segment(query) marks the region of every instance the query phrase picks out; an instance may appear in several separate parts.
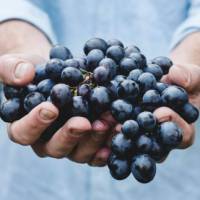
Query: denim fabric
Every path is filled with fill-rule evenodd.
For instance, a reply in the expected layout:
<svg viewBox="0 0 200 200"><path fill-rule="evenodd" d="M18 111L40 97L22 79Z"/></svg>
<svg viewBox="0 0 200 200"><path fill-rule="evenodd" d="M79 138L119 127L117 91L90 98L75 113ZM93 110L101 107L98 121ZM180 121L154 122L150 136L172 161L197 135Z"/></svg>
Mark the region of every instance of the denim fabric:
<svg viewBox="0 0 200 200"><path fill-rule="evenodd" d="M199 156L200 150L200 139L197 133L195 144L190 148L186 150L177 150L172 152L164 164L158 165L156 177L154 181L146 185L137 183L131 176L127 179L123 181L116 181L112 179L108 172L107 168L93 168L83 165L74 163L66 159L58 160L49 158L41 159L34 155L30 147L23 147L10 142L6 133L5 124L1 121L0 150L0 200L42 200L46 199L51 200L122 200L170 200L200 200L200 160ZM75 55L80 54L84 42L91 37L95 36L102 37L106 39L113 38L119 38L126 44L137 44L149 58L160 55L167 55L172 41L171 49L178 44L182 39L192 32L198 31L200 27L200 0L175 0L171 1L167 0L100 0L5 0L0 0L0 21L12 18L17 18L26 20L37 26L42 30L51 38L54 43L59 43L64 44L70 48Z"/></svg>

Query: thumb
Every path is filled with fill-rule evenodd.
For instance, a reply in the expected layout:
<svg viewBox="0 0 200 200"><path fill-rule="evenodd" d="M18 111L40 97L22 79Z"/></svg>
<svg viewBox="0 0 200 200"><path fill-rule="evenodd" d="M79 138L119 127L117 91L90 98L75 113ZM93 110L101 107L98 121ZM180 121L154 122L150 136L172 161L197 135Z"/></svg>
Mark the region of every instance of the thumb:
<svg viewBox="0 0 200 200"><path fill-rule="evenodd" d="M195 93L195 92L200 90L200 67L196 65L193 65L188 64L184 65L175 65L172 67L171 68L168 74L168 75L165 76L164 81L168 82L169 83L178 85L182 87L186 90L191 93Z"/></svg>
<svg viewBox="0 0 200 200"><path fill-rule="evenodd" d="M24 85L32 81L34 77L35 73L34 66L31 62L26 59L12 55L5 55L0 57L0 81L10 85Z"/></svg>

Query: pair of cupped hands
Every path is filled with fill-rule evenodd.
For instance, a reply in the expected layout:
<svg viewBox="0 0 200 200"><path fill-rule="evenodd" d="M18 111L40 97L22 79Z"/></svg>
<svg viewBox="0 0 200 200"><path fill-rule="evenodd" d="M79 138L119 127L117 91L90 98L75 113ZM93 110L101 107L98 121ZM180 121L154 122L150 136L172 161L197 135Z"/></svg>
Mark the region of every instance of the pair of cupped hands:
<svg viewBox="0 0 200 200"><path fill-rule="evenodd" d="M14 142L23 145L27 145L31 146L34 152L40 157L66 158L79 163L87 163L92 166L104 166L110 153L110 145L112 136L120 131L121 126L115 121L109 112L105 113L97 120L91 124L86 118L80 117L72 117L58 130L56 132L50 140L45 143L38 140L48 126L58 117L59 113L58 109L54 105L49 102L43 102L21 119L11 124L8 124L8 128L7 132L10 139ZM34 67L36 64L43 63L44 59L39 56L34 55L14 54L0 56L0 81L5 84L21 86L29 83L33 80L35 73ZM182 87L189 93L190 102L199 108L200 106L200 70L199 66L187 64L183 65L175 65L170 69L169 74L163 77L162 81L167 83L180 85ZM183 141L179 148L186 148L193 144L195 132L194 124L189 124L175 112L169 108L165 107L161 107L154 112L159 122L170 121L176 122L183 129Z"/></svg>

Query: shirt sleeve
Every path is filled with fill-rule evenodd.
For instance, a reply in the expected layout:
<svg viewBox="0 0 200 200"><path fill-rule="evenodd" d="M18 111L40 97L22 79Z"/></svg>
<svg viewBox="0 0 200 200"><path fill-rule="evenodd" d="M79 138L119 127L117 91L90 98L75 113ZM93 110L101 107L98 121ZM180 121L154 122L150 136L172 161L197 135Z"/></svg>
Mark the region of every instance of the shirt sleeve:
<svg viewBox="0 0 200 200"><path fill-rule="evenodd" d="M49 19L48 14L38 7L34 5L29 1L25 0L0 0L0 23L10 20L15 19L25 21L31 24L37 28L42 32L44 33L47 38L51 43L55 43L56 42L56 38L52 28L51 23Z"/></svg>
<svg viewBox="0 0 200 200"><path fill-rule="evenodd" d="M174 35L172 41L170 48L171 49L175 48L180 42L190 34L196 32L200 31L200 0L191 0L190 2L190 6L189 8L187 17L185 21L179 26Z"/></svg>

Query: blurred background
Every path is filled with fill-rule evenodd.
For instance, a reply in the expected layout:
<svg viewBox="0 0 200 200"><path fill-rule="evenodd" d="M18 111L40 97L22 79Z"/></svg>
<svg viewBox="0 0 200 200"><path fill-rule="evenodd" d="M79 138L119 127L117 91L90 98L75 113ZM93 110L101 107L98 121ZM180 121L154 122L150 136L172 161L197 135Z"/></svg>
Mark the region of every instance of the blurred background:
<svg viewBox="0 0 200 200"><path fill-rule="evenodd" d="M137 182L133 179L132 175L127 179L123 181L116 181L111 177L107 168L92 168L85 164L80 164L74 163L66 159L59 160L48 158L42 159L37 157L32 151L30 147L24 147L10 142L5 131L6 125L1 121L0 148L0 200L23 200L28 199L41 200L45 199L52 200L62 200L66 199L75 200L116 200L120 199L127 200L131 199L136 200L200 200L200 160L199 156L200 152L200 142L199 127L197 127L196 137L194 145L188 149L184 150L176 150L172 152L164 163L157 165L157 173L155 179L150 183L145 185ZM82 55L82 48L85 41L94 36L106 39L117 38L123 41L125 45L135 44L140 48L149 59L161 55L169 55L170 43L172 48L185 37L185 30L192 25L184 25L191 9L198 8L200 3L187 0L176 0L172 2L165 0L156 0L152 1L144 0L139 1L133 0L128 1L116 0L105 1L87 0L80 1L76 0L0 0L1 5L0 12L0 20L10 19L14 18L27 20L42 30L50 39L53 43L57 43L65 45L70 48L75 55ZM199 125L199 121L195 124Z"/></svg>

